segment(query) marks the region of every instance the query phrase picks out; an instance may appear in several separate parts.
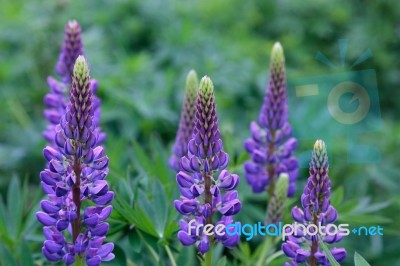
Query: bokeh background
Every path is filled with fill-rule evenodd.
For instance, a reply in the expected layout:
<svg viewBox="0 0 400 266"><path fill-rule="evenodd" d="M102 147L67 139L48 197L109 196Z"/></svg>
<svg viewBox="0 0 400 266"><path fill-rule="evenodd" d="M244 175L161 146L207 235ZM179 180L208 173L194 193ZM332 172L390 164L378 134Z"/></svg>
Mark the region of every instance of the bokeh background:
<svg viewBox="0 0 400 266"><path fill-rule="evenodd" d="M110 159L110 183L120 199L114 208L110 238L117 243L116 252L118 259L110 265L170 265L165 247L170 247L179 265L192 265L196 255L192 249L182 249L175 236L177 216L171 202L177 197L174 173L165 165L177 129L186 73L194 68L200 76L209 75L214 82L221 129L226 148L232 159L230 169L242 174L242 162L247 159L241 144L249 134L248 125L257 116L268 80L269 54L274 42L280 41L285 51L288 80L336 74L345 71L375 70L381 116L371 122L377 124L377 129L360 136L363 142L380 150L380 158L372 162L351 163L348 144L343 136L331 140L328 147L331 152L331 177L334 191L333 200L340 214L340 221L358 225L383 225L384 237L349 236L342 243L349 252L345 265L351 265L355 249L373 265L400 265L400 232L396 223L400 221L400 148L400 106L398 102L400 95L400 4L396 1L335 1L309 0L299 1L167 0L127 1L122 0L80 1L0 0L0 215L0 265L45 265L40 252L43 239L40 228L33 215L43 194L38 175L45 163L41 153L45 143L40 133L45 129L43 98L48 91L46 81L47 75L53 75L63 37L64 24L71 19L76 19L82 25L84 47L91 69L91 76L99 81L99 96L103 102L101 124L108 137L105 145ZM253 222L264 219L266 194L253 195L243 179L239 189L244 208L238 219L243 222ZM251 265L255 251L263 239L256 238L232 251L218 249L216 259L220 264ZM135 211L143 209L152 222L159 217L160 209L167 210L156 228L163 228L167 234L157 234L136 219L137 212L124 212L129 206ZM325 54L331 61L340 65L340 52L338 44L339 39L347 39L348 46L345 66L334 69L316 60L315 55L319 51ZM304 113L300 120L293 121L297 129L322 122L316 110ZM301 169L297 196L288 205L298 204L301 191L307 177L307 169ZM361 53L368 49L372 50L373 57L350 69ZM296 104L289 112L296 113L311 106ZM311 147L312 141L300 141L300 148ZM281 256L272 263L279 265L286 259ZM163 194L160 205L156 205L158 194ZM290 222L288 210L284 220ZM323 127L314 129L323 133Z"/></svg>

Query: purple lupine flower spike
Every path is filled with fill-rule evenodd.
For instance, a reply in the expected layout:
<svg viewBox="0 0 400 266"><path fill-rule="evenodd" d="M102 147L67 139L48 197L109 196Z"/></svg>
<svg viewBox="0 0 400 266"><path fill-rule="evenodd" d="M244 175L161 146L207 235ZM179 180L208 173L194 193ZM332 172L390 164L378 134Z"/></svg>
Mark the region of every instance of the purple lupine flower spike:
<svg viewBox="0 0 400 266"><path fill-rule="evenodd" d="M250 124L250 129L252 136L243 143L246 150L251 155L251 160L244 164L245 175L247 182L252 188L253 192L258 193L264 192L268 186L271 197L274 193L276 181L281 173L287 173L289 176L289 183L287 193L288 197L292 197L295 192L295 183L298 173L298 161L292 154L296 148L297 144L296 139L292 138L292 130L288 121L288 117L286 93L285 66L284 56L282 46L277 42L272 49L270 72L270 78L263 104L258 119L258 123L254 121Z"/></svg>
<svg viewBox="0 0 400 266"><path fill-rule="evenodd" d="M43 134L44 138L48 141L53 148L57 148L57 146L54 142L55 128L60 122L61 117L64 115L68 101L71 85L74 63L79 55L84 55L83 46L81 35L81 28L78 22L72 20L67 23L65 27L65 34L64 41L55 70L61 81L58 80L50 76L47 79L47 83L51 91L44 97L44 102L46 106L44 113L45 118L48 120L49 124ZM94 111L94 123L98 132L97 142L100 144L104 141L105 137L104 133L100 131L99 125L101 112L100 109L100 99L93 95L92 98L92 107ZM97 81L93 79L90 83L92 93L95 93L98 87Z"/></svg>
<svg viewBox="0 0 400 266"><path fill-rule="evenodd" d="M180 121L179 126L177 133L175 142L173 148L173 153L169 160L169 164L171 168L177 172L181 171L179 162L182 156L187 155L187 147L188 143L191 138L193 133L195 113L195 107L198 89L198 80L196 72L192 69L187 76L186 82L185 97L182 105Z"/></svg>
<svg viewBox="0 0 400 266"><path fill-rule="evenodd" d="M335 222L338 215L336 210L330 203L330 194L331 182L328 174L329 166L326 147L325 143L321 140L317 140L315 144L310 165L310 175L301 198L302 208L295 206L292 210L292 216L296 223L306 226L312 224L318 226L326 226ZM320 249L319 244L320 238L324 242L330 244L339 242L342 238L342 231L334 232L330 229L329 235L325 228L322 232L326 235L318 237L319 233L315 236L299 233L287 237L286 242L282 244L282 251L292 260L284 265L297 265L297 263L306 263L311 266L321 265L326 266L331 265L325 253ZM334 248L330 250L334 258L339 262L343 261L346 257L347 253L344 248Z"/></svg>
<svg viewBox="0 0 400 266"><path fill-rule="evenodd" d="M66 265L71 265L78 259L84 259L88 265L93 266L100 265L101 261L108 261L114 259L113 248L113 243L103 244L109 227L105 221L109 216L112 210L112 205L107 206L113 199L114 193L109 190L108 184L105 179L108 173L108 158L104 154L104 148L97 145L97 128L93 122L94 116L92 88L87 64L84 56L79 56L74 66L72 82L70 93L70 99L65 112L56 128L56 132L54 142L58 148L47 146L42 153L48 162L46 169L40 173L42 187L48 196L48 200L41 200L42 211L36 212L36 217L44 226L43 231L46 239L42 249L44 256L51 261L65 260ZM95 206L88 206L81 215L82 201L91 200ZM67 237L65 231L70 232L71 236Z"/></svg>
<svg viewBox="0 0 400 266"><path fill-rule="evenodd" d="M268 203L267 214L267 222L270 224L277 224L283 220L283 213L285 202L287 198L288 176L285 172L279 176L279 178L277 181L276 188L275 192Z"/></svg>
<svg viewBox="0 0 400 266"><path fill-rule="evenodd" d="M239 236L235 234L232 237L225 233L221 235L215 234L215 238L209 237L200 230L197 236L195 230L189 231L189 223L192 223L190 228L210 224L222 224L227 225L233 222L233 215L237 214L240 210L242 205L238 198L238 194L235 189L239 182L239 177L235 174L231 174L225 169L229 162L228 154L223 151L223 145L218 127L218 122L214 98L213 84L209 77L205 76L200 83L196 104L196 109L194 129L193 135L188 144L188 155L181 157L181 164L182 170L177 173L176 178L181 194L180 200L175 200L174 204L176 208L184 217L180 223L180 230L178 234L178 238L184 246L195 244L200 253L205 254L210 248L210 244L215 241L220 241L225 247L233 247L239 242ZM215 223L212 219L218 211L221 215L220 220Z"/></svg>
<svg viewBox="0 0 400 266"><path fill-rule="evenodd" d="M75 60L80 55L84 55L82 42L81 35L81 28L78 22L74 20L67 22L65 29L65 37L64 42L62 46L58 61L55 69L57 73L63 82L67 84L71 83Z"/></svg>

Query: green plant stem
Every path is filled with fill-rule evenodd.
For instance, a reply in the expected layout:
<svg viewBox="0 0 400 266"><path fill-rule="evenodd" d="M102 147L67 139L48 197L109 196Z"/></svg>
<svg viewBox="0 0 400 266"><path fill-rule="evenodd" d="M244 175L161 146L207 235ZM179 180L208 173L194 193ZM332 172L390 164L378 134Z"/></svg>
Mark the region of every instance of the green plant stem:
<svg viewBox="0 0 400 266"><path fill-rule="evenodd" d="M172 266L177 266L176 262L170 249L168 245L166 245L165 248L169 258Z"/></svg>
<svg viewBox="0 0 400 266"><path fill-rule="evenodd" d="M85 264L85 262L84 257L83 259L80 255L76 255L75 260L75 261L74 265L79 266L84 266Z"/></svg>
<svg viewBox="0 0 400 266"><path fill-rule="evenodd" d="M213 247L212 243L210 243L210 247L209 251L205 254L205 264L203 265L208 266L212 266L212 253Z"/></svg>
<svg viewBox="0 0 400 266"><path fill-rule="evenodd" d="M272 242L273 242L271 237L266 237L263 243L263 245L260 256L258 260L256 265L258 266L262 266L265 265L265 261L270 249L272 246Z"/></svg>
<svg viewBox="0 0 400 266"><path fill-rule="evenodd" d="M156 252L155 251L145 240L141 232L139 231L141 230L137 230L137 232L140 238L145 245L148 250L149 250L151 255L152 255L155 260L157 264L159 263L160 259Z"/></svg>

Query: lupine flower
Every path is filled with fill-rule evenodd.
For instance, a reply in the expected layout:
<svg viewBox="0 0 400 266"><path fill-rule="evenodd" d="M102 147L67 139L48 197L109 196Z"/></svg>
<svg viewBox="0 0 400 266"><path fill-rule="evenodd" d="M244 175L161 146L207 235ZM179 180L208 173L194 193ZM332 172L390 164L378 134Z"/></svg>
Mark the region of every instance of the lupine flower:
<svg viewBox="0 0 400 266"><path fill-rule="evenodd" d="M282 221L283 219L283 210L285 202L287 198L288 176L286 173L282 173L279 177L279 178L276 184L276 189L271 199L268 203L267 214L267 222L271 224L276 224Z"/></svg>
<svg viewBox="0 0 400 266"><path fill-rule="evenodd" d="M334 207L330 203L330 194L331 182L328 174L329 166L326 147L325 143L321 140L317 140L315 144L310 165L310 175L301 198L302 208L295 206L292 210L292 217L298 224L302 224L306 226L310 224L319 225L319 223L323 226L334 223L337 219L338 214ZM320 250L319 244L320 238L324 242L330 244L339 242L343 238L339 230L336 234L332 235L327 234L321 238L316 235L315 236L305 235L300 232L288 237L286 242L282 244L282 251L292 260L284 265L288 266L308 262L308 265L314 266L319 265L331 265L328 260L326 254ZM334 258L339 262L345 259L347 254L345 248L332 248L331 252ZM326 233L325 229L322 233ZM331 234L335 233L330 231Z"/></svg>
<svg viewBox="0 0 400 266"><path fill-rule="evenodd" d="M253 192L258 193L263 192L269 186L271 197L274 191L275 183L281 173L287 173L289 176L289 184L287 193L288 197L292 197L295 192L295 183L298 173L298 161L292 154L297 145L296 139L292 138L292 129L288 121L287 103L286 94L285 66L283 50L280 44L276 43L272 50L270 72L270 78L263 104L258 119L258 123L254 121L250 124L251 137L244 142L244 146L252 159L244 164L245 175L247 182L252 188Z"/></svg>
<svg viewBox="0 0 400 266"><path fill-rule="evenodd" d="M180 121L179 126L176 137L175 143L173 147L173 153L169 160L169 164L171 168L177 172L181 171L180 166L180 161L181 157L187 155L187 147L188 143L192 136L193 132L194 124L195 108L196 100L198 89L198 80L196 72L192 69L187 76L186 82L185 97L182 105Z"/></svg>
<svg viewBox="0 0 400 266"><path fill-rule="evenodd" d="M101 261L108 261L114 259L113 248L113 243L103 244L109 227L105 221L109 216L112 210L112 206L107 206L113 199L114 193L109 190L108 184L105 179L108 173L108 157L104 155L104 148L97 145L97 131L93 119L94 114L92 88L90 81L88 66L83 56L79 56L76 61L73 72L72 84L70 92L70 100L65 112L56 128L54 143L57 145L57 149L50 146L46 147L43 152L45 158L48 162L47 168L40 173L42 187L48 196L48 200L41 200L42 211L36 212L36 217L44 226L43 231L46 239L42 249L44 256L50 261L64 260L67 265L72 265L77 258L86 260L87 265L91 266L100 265ZM81 216L82 203L89 200L96 205L87 207ZM65 231L72 235L68 238Z"/></svg>
<svg viewBox="0 0 400 266"><path fill-rule="evenodd" d="M215 238L210 238L200 230L200 235L196 235L195 232L188 233L188 224L191 219L195 219L195 225L218 224L229 224L233 222L232 216L238 213L241 208L241 203L238 198L238 194L235 189L239 183L239 179L238 175L229 173L226 168L229 162L228 154L223 151L223 145L218 127L218 121L216 111L212 81L207 76L202 78L197 98L194 130L193 135L188 144L188 155L181 158L181 164L182 170L177 173L176 178L181 194L180 200L175 200L174 204L176 209L185 217L180 222L181 229L178 233L178 238L184 246L195 244L202 254L206 253L210 248L210 243L217 240L227 247L232 247L236 245L239 240L239 235L228 236L226 233L221 236L215 234ZM214 224L213 219L219 212L221 219Z"/></svg>
<svg viewBox="0 0 400 266"><path fill-rule="evenodd" d="M68 101L71 87L71 82L73 71L74 63L79 55L84 55L81 34L81 26L74 20L68 22L65 27L65 36L59 57L55 70L61 80L61 82L50 76L46 80L51 91L44 97L44 102L47 108L44 112L44 116L48 120L49 124L43 134L44 137L54 149L58 147L54 142L54 137L56 132L55 128L60 122L61 117L64 115ZM92 106L94 114L94 123L98 132L97 142L100 144L105 140L105 134L100 131L99 125L101 112L100 109L100 101L94 94L92 97ZM93 79L90 83L92 93L95 93L98 87L97 81Z"/></svg>

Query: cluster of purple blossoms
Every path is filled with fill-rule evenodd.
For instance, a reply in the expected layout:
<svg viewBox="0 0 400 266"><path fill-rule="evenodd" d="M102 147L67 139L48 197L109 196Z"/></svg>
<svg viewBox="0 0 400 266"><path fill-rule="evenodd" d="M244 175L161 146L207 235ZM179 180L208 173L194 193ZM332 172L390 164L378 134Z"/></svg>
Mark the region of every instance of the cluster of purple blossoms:
<svg viewBox="0 0 400 266"><path fill-rule="evenodd" d="M87 265L92 266L100 265L101 261L108 261L114 258L112 251L114 247L113 243L103 244L110 225L104 221L109 217L113 206L106 206L114 199L114 193L109 190L108 184L105 179L108 173L108 157L104 155L104 149L97 144L98 132L93 118L94 114L92 88L87 64L84 56L79 56L76 61L73 72L70 93L70 100L62 117L55 129L54 143L58 147L47 146L42 153L48 162L46 169L40 173L42 188L48 196L48 200L41 200L42 211L36 212L36 217L44 226L43 231L46 239L42 249L44 256L50 261L64 260L67 265L71 265L77 260L86 260ZM87 206L81 217L82 204L87 200L91 200L95 206ZM68 233L73 236L67 238Z"/></svg>
<svg viewBox="0 0 400 266"><path fill-rule="evenodd" d="M195 106L198 90L198 80L196 72L192 69L187 76L186 82L185 97L182 106L180 121L179 126L177 133L175 142L173 148L173 153L169 160L169 164L171 168L177 172L181 171L180 170L180 160L183 156L187 155L188 150L187 145L192 136L193 132L194 125L195 111Z"/></svg>
<svg viewBox="0 0 400 266"><path fill-rule="evenodd" d="M298 173L298 161L292 154L297 147L297 143L296 139L291 137L292 133L292 129L288 121L287 103L286 94L285 66L283 50L280 44L276 43L272 49L270 73L270 78L263 104L258 119L258 123L254 121L250 124L250 129L252 136L243 143L246 150L251 155L251 160L244 164L245 175L247 182L252 188L253 192L258 193L265 191L268 186L271 195L273 195L276 181L281 173L287 173L289 177L289 183L287 193L287 197L292 197L296 191L295 183Z"/></svg>
<svg viewBox="0 0 400 266"><path fill-rule="evenodd" d="M174 202L175 208L185 217L180 222L181 229L178 233L178 238L183 245L187 246L195 244L198 248L199 252L203 254L209 251L210 245L213 241L218 241L227 247L234 247L240 239L238 235L229 236L226 232L222 235L214 234L214 238L208 236L200 230L197 236L195 230L188 232L188 224L192 219L196 220L194 226L204 226L208 224L213 224L213 218L217 212L221 215L220 220L214 224L229 224L233 222L232 216L238 213L242 206L238 198L238 194L235 189L239 183L239 179L238 175L229 173L226 168L229 162L229 157L223 150L223 145L218 127L218 122L214 98L213 84L209 77L205 76L201 80L197 97L194 129L192 137L188 143L188 154L182 157L180 164L181 170L177 173L176 178L181 194L180 199ZM216 179L213 177L220 171Z"/></svg>
<svg viewBox="0 0 400 266"><path fill-rule="evenodd" d="M64 114L69 100L74 63L79 55L84 55L83 46L81 36L81 28L77 21L69 21L65 27L65 36L57 64L55 70L61 81L60 81L50 76L46 80L51 91L44 97L44 102L47 108L44 112L44 116L48 120L49 124L43 134L44 137L53 148L58 148L54 141L56 131L56 127L60 122L61 118ZM92 97L93 118L93 122L96 127L98 137L96 141L100 145L105 139L105 134L101 132L99 127L101 111L100 108L101 101L94 94ZM94 79L90 81L90 85L92 93L95 93L98 87L98 82Z"/></svg>
<svg viewBox="0 0 400 266"><path fill-rule="evenodd" d="M330 203L330 194L331 182L328 174L329 166L325 142L321 140L317 140L315 144L310 165L310 175L301 197L302 209L296 206L292 210L292 217L298 223L306 226L311 224L317 226L323 226L334 223L337 219L338 214L334 207ZM311 266L322 265L327 266L331 265L325 253L320 250L319 243L320 239L318 234L312 236L304 234L300 231L293 235L287 237L286 242L282 244L282 251L292 260L284 265L289 266L294 266L300 263L306 263ZM343 237L340 230L335 233L330 231L327 235L326 229L321 231L326 235L321 238L323 242L330 244L339 242ZM334 258L339 262L345 259L347 254L345 248L334 248L330 250ZM309 247L306 250L301 247L302 244Z"/></svg>

